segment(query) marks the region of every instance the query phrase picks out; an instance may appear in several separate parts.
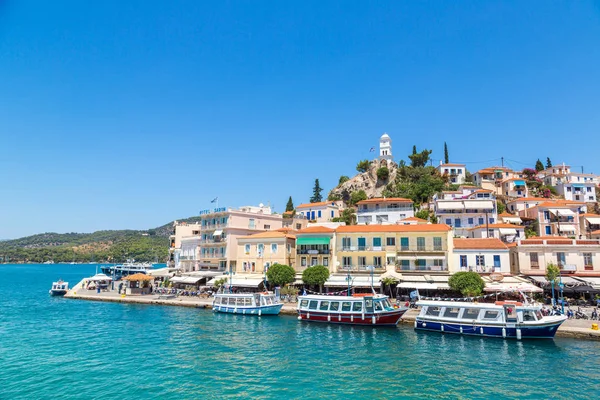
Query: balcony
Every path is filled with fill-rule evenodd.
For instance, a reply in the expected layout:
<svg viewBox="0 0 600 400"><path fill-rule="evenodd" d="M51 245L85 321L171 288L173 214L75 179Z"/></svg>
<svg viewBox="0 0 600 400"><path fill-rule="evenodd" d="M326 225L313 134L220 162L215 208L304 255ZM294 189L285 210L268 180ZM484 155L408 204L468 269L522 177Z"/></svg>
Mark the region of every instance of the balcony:
<svg viewBox="0 0 600 400"><path fill-rule="evenodd" d="M390 251L395 251L395 246L342 246L337 249L339 251L351 252L352 251L375 251L379 252L387 250Z"/></svg>
<svg viewBox="0 0 600 400"><path fill-rule="evenodd" d="M370 267L372 266L362 265L353 265L349 264L351 265L343 265L338 268L338 272L362 272L369 273L371 272ZM385 267L380 265L378 266L373 266L374 268L374 272L376 273L380 273L384 271Z"/></svg>
<svg viewBox="0 0 600 400"><path fill-rule="evenodd" d="M411 212L413 211L413 207L404 207L400 208L386 207L381 207L379 208L359 209L357 212L358 215L366 213L370 213L389 212Z"/></svg>
<svg viewBox="0 0 600 400"><path fill-rule="evenodd" d="M195 260L195 256L180 256L179 259L180 261L184 261Z"/></svg>
<svg viewBox="0 0 600 400"><path fill-rule="evenodd" d="M396 269L396 272L411 272L434 271L448 271L448 267L446 266L439 266L427 265L423 266L407 265L397 265L395 269Z"/></svg>
<svg viewBox="0 0 600 400"><path fill-rule="evenodd" d="M321 254L323 255L327 255L331 254L331 250L327 249L314 250L308 249L297 249L297 254L304 255L317 255Z"/></svg>
<svg viewBox="0 0 600 400"><path fill-rule="evenodd" d="M399 253L404 252L445 252L445 251L442 246L401 246L399 250L398 251Z"/></svg>
<svg viewBox="0 0 600 400"><path fill-rule="evenodd" d="M491 273L498 272L502 271L500 266L461 266L460 269L461 272L467 272L487 273Z"/></svg>

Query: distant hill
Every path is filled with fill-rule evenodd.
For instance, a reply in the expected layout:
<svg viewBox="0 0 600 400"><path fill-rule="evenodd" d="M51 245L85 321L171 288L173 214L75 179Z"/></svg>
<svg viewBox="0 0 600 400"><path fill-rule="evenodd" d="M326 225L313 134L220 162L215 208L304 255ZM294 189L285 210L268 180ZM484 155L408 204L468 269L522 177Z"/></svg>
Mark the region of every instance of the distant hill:
<svg viewBox="0 0 600 400"><path fill-rule="evenodd" d="M101 262L122 262L130 258L142 262L165 261L168 254L168 238L173 232L173 221L158 227L147 230L115 230L99 231L91 233L43 233L12 240L0 241L0 262L43 262L51 260L55 262L88 262L92 261ZM200 220L200 217L191 217L177 221L192 223Z"/></svg>

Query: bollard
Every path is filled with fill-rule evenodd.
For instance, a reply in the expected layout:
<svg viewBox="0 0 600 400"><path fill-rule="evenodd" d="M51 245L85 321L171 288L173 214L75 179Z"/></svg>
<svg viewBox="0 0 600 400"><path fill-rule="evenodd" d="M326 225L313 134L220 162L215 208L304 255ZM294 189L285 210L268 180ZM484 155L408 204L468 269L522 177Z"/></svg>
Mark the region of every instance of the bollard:
<svg viewBox="0 0 600 400"><path fill-rule="evenodd" d="M598 330L599 328L598 329L598 324L596 323L592 323L591 329L594 330Z"/></svg>

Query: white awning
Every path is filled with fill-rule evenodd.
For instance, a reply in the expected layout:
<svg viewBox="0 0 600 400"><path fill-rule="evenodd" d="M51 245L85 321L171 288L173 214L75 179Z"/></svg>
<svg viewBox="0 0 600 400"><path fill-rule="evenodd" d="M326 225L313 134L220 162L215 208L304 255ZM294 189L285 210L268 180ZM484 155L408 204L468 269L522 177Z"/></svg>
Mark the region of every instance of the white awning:
<svg viewBox="0 0 600 400"><path fill-rule="evenodd" d="M490 210L494 208L494 203L490 200L483 200L479 201L473 200L465 200L464 202L466 210L467 209L490 209Z"/></svg>
<svg viewBox="0 0 600 400"><path fill-rule="evenodd" d="M202 279L203 279L203 277L195 276L182 276L178 277L174 277L169 280L174 283L187 284L195 284Z"/></svg>
<svg viewBox="0 0 600 400"><path fill-rule="evenodd" d="M91 281L110 281L113 279L105 274L99 273L101 274L97 274L89 278L86 278L86 280Z"/></svg>
<svg viewBox="0 0 600 400"><path fill-rule="evenodd" d="M521 223L522 221L520 217L502 217L503 220L508 223Z"/></svg>
<svg viewBox="0 0 600 400"><path fill-rule="evenodd" d="M566 216L564 217L570 216L574 216L577 214L575 213L569 209L549 209L550 212L555 215L560 216Z"/></svg>
<svg viewBox="0 0 600 400"><path fill-rule="evenodd" d="M437 207L438 209L447 210L460 210L464 209L464 205L463 205L462 201L438 201L437 203Z"/></svg>
<svg viewBox="0 0 600 400"><path fill-rule="evenodd" d="M223 232L223 230L215 230L213 234L213 236L221 236Z"/></svg>
<svg viewBox="0 0 600 400"><path fill-rule="evenodd" d="M562 232L574 232L576 231L575 226L571 225L564 225L562 223L559 227L559 231Z"/></svg>
<svg viewBox="0 0 600 400"><path fill-rule="evenodd" d="M600 277L577 277L577 279L587 284L593 288L594 289L600 290Z"/></svg>
<svg viewBox="0 0 600 400"><path fill-rule="evenodd" d="M324 284L325 287L348 287L347 275L332 275ZM350 279L351 277L351 287L371 287L371 276L353 276L351 272ZM380 286L380 276L373 276L373 286L377 288Z"/></svg>
<svg viewBox="0 0 600 400"><path fill-rule="evenodd" d="M600 225L600 216L598 217L585 217L586 221L591 224L594 225Z"/></svg>
<svg viewBox="0 0 600 400"><path fill-rule="evenodd" d="M510 228L499 228L499 231L500 235L516 235L517 231L516 229Z"/></svg>
<svg viewBox="0 0 600 400"><path fill-rule="evenodd" d="M514 291L531 292L540 293L544 290L532 284L523 282L517 283L513 283L493 282L485 285L487 286L484 289L485 292L503 292Z"/></svg>
<svg viewBox="0 0 600 400"><path fill-rule="evenodd" d="M450 289L449 286L443 283L434 283L412 282L402 282L397 285L398 288L415 289L425 289L442 290L446 290Z"/></svg>
<svg viewBox="0 0 600 400"><path fill-rule="evenodd" d="M215 281L219 279L226 278L225 286L229 288L230 282L233 287L249 287L255 288L259 286L264 280L263 276L257 275L251 275L247 277L241 276L235 276L231 279L227 276L218 276L210 280L207 284L209 286L214 286Z"/></svg>

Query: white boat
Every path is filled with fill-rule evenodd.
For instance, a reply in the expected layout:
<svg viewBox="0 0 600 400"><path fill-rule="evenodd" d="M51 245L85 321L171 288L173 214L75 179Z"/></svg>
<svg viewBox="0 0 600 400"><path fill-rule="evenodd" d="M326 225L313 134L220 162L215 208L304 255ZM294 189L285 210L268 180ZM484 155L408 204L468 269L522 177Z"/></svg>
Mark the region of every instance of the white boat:
<svg viewBox="0 0 600 400"><path fill-rule="evenodd" d="M140 263L136 263L135 260L127 260L127 262L122 264L101 266L101 272L116 279L114 280L118 280L122 277L138 273L146 274L152 268Z"/></svg>
<svg viewBox="0 0 600 400"><path fill-rule="evenodd" d="M54 264L54 261L50 260L47 261L42 264L51 265L49 264Z"/></svg>
<svg viewBox="0 0 600 400"><path fill-rule="evenodd" d="M249 315L278 315L283 305L272 292L262 292L260 293L243 293L239 294L227 293L216 293L213 302L213 312L229 313Z"/></svg>
<svg viewBox="0 0 600 400"><path fill-rule="evenodd" d="M483 303L436 301L418 301L416 305L421 306L421 310L415 321L415 329L457 334L506 338L515 338L519 340L527 338L553 338L558 328L567 318L563 316L544 316L541 312L541 306L524 304L520 302L508 301L498 301L494 303Z"/></svg>
<svg viewBox="0 0 600 400"><path fill-rule="evenodd" d="M68 282L67 282L60 280L52 283L52 287L49 291L49 294L53 296L63 296L67 293L68 289Z"/></svg>

